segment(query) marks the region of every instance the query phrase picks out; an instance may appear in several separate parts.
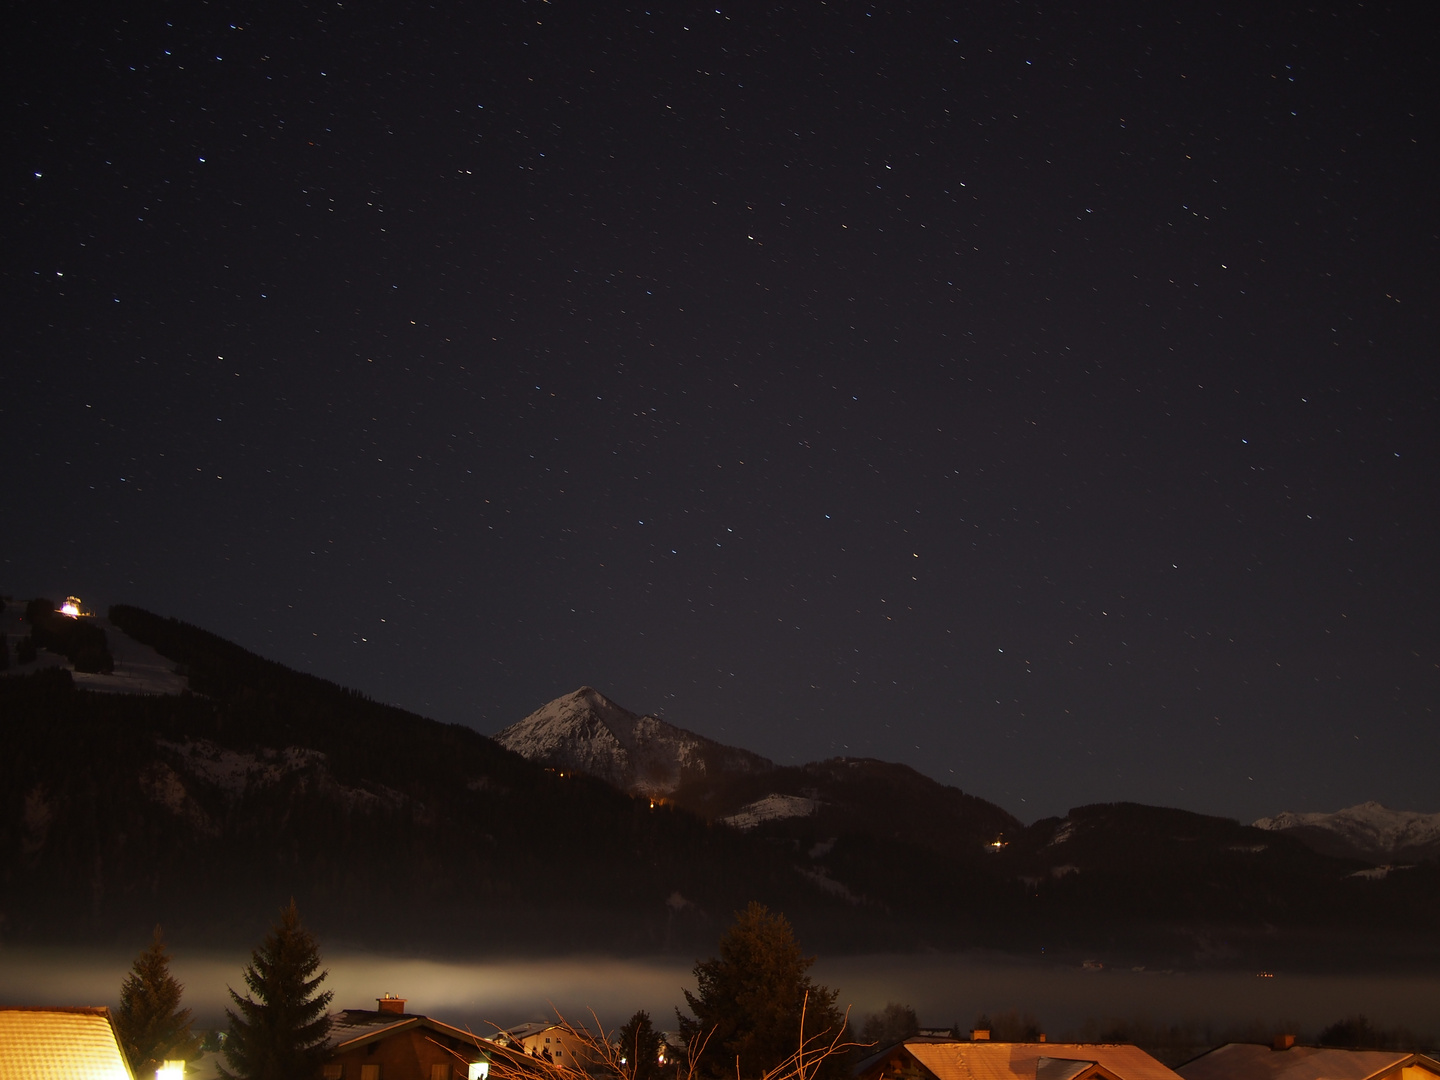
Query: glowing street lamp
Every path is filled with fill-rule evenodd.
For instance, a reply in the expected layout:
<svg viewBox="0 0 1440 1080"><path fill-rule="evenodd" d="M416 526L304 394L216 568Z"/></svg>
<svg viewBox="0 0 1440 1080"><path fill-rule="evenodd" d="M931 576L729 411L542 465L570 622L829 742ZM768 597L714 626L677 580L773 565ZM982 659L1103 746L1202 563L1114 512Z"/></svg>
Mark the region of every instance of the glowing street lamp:
<svg viewBox="0 0 1440 1080"><path fill-rule="evenodd" d="M181 1060L165 1060L156 1071L156 1080L184 1080L185 1070L185 1062Z"/></svg>

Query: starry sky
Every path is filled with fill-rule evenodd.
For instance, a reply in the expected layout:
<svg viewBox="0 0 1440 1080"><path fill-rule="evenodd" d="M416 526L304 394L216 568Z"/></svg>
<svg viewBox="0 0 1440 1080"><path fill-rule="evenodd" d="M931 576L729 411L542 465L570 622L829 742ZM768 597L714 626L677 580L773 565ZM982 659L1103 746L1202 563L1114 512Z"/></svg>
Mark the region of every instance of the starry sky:
<svg viewBox="0 0 1440 1080"><path fill-rule="evenodd" d="M1030 819L1121 798L1239 817L1380 802L1436 812L1433 764L1440 756L1439 215L1440 55L1418 5L874 4L319 3L213 1L86 10L34 4L10 16L3 111L3 507L0 592L136 604L199 624L265 655L436 718L494 732L585 683L626 706L790 763L849 753L905 762Z"/></svg>

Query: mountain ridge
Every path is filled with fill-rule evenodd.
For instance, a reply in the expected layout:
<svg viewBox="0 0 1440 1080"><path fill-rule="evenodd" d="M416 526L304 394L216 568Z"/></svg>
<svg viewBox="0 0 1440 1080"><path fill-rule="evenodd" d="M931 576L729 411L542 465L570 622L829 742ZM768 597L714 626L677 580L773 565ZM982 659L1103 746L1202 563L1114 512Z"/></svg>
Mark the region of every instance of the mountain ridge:
<svg viewBox="0 0 1440 1080"><path fill-rule="evenodd" d="M1294 836L1318 851L1338 857L1363 859L1378 865L1420 860L1440 860L1440 813L1431 814L1391 809L1374 800L1332 812L1286 812L1254 821L1254 827Z"/></svg>
<svg viewBox="0 0 1440 1080"><path fill-rule="evenodd" d="M254 939L276 907L293 896L325 939L370 948L448 953L591 949L640 954L709 947L730 914L754 899L786 914L810 947L834 952L983 948L1169 967L1216 963L1306 963L1322 940L1325 958L1379 955L1428 964L1440 956L1432 909L1440 863L1364 876L1365 863L1319 855L1292 836L1170 808L1103 802L1025 827L995 806L894 763L848 758L752 771L689 767L668 797L634 796L597 777L527 760L468 727L438 723L258 656L203 629L119 605L110 620L184 672L190 688L172 695L102 693L83 688L61 667L0 681L0 943L131 940L161 921L177 940L233 944Z"/></svg>
<svg viewBox="0 0 1440 1080"><path fill-rule="evenodd" d="M604 779L620 789L649 797L670 795L688 776L715 769L727 772L753 772L773 768L773 762L751 751L722 744L653 716L631 713L588 685L546 703L521 720L492 736L498 744L549 767L581 770Z"/></svg>

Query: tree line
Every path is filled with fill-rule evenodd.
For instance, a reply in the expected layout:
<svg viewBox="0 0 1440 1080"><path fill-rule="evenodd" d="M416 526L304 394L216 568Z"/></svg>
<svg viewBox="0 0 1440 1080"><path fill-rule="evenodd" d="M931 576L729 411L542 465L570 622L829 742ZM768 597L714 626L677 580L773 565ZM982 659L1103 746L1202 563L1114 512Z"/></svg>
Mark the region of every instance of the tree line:
<svg viewBox="0 0 1440 1080"><path fill-rule="evenodd" d="M688 1012L674 1011L685 1051L668 1046L647 1012L639 1010L612 1036L562 1025L587 1046L592 1072L623 1080L701 1080L755 1077L764 1080L842 1080L858 1056L916 1035L920 1026L914 1008L894 1002L868 1018L858 1034L851 1030L848 1013L837 1006L838 991L815 983L808 973L816 958L802 953L787 918L754 901L737 914L719 942L718 954L695 965L696 991L682 990ZM223 1080L290 1080L319 1076L327 1051L332 993L321 988L326 978L316 937L305 928L293 899L252 955L243 972L244 995L231 987L226 1031L203 1040L194 1035L190 1010L181 1006L183 987L169 972L169 956L160 926L122 984L116 1029L135 1076L145 1080L166 1061L197 1059L205 1049L220 1049L225 1063L217 1068ZM1354 1049L1413 1049L1419 1042L1412 1031L1377 1026L1361 1015L1338 1021L1319 1032L1318 1045ZM1091 1022L1079 1036L1083 1041L1132 1042L1165 1058L1165 1048L1204 1049L1192 1031L1147 1031L1113 1020L1101 1029ZM1035 1017L1013 1011L975 1018L993 1041L1035 1041L1042 1029ZM554 1065L491 1049L493 1080L543 1080L562 1071Z"/></svg>
<svg viewBox="0 0 1440 1080"><path fill-rule="evenodd" d="M242 974L245 994L230 987L225 1030L220 1039L203 1040L194 1035L191 1011L181 1005L183 988L169 971L170 958L160 926L156 927L149 947L138 956L122 985L115 1027L136 1077L149 1077L166 1061L197 1059L206 1048L219 1048L225 1063L218 1068L224 1080L287 1080L318 1075L326 1053L331 992L320 988L326 978L316 938L305 928L293 899L252 955ZM839 992L814 983L807 972L816 958L804 956L785 917L754 902L738 914L720 942L719 955L696 964L697 992L683 991L691 1015L675 1010L681 1034L691 1049L684 1067L693 1080L726 1080L736 1074L766 1076L801 1053L817 1067L805 1073L820 1080L838 1080L846 1073L847 1017L835 1004ZM647 1012L640 1010L605 1044L615 1080L660 1080L668 1048Z"/></svg>

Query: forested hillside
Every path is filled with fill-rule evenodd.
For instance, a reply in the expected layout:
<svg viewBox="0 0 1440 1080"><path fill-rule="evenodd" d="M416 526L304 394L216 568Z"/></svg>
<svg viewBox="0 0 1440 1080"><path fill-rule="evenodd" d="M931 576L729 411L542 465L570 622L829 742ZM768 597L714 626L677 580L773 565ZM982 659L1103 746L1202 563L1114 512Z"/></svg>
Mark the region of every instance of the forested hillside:
<svg viewBox="0 0 1440 1080"><path fill-rule="evenodd" d="M532 953L576 949L630 953L703 948L750 899L786 913L812 946L829 952L982 946L1028 952L1104 954L1114 962L1182 965L1386 956L1429 962L1440 944L1433 903L1440 875L1434 862L1385 872L1311 851L1290 837L1182 810L1103 803L1026 826L998 808L897 765L841 759L690 785L676 792L680 805L631 796L597 779L532 763L469 728L434 722L263 659L198 628L130 607L115 607L110 624L169 658L188 677L190 690L172 695L116 694L80 689L64 667L0 676L0 942L98 942L142 935L159 921L176 940L233 945L253 941L277 907L293 897L326 940L386 950ZM785 813L768 817L753 808L775 799Z"/></svg>
<svg viewBox="0 0 1440 1080"><path fill-rule="evenodd" d="M174 933L237 941L250 940L279 903L294 894L318 929L333 937L399 948L452 944L503 949L545 943L649 950L706 938L754 894L781 908L823 911L835 905L776 853L687 813L632 798L592 778L546 772L466 727L438 724L265 660L203 631L132 608L114 608L111 621L183 665L196 692L173 696L127 696L80 691L64 669L0 679L0 727L8 752L0 757L0 933L4 940L103 938L161 921Z"/></svg>

